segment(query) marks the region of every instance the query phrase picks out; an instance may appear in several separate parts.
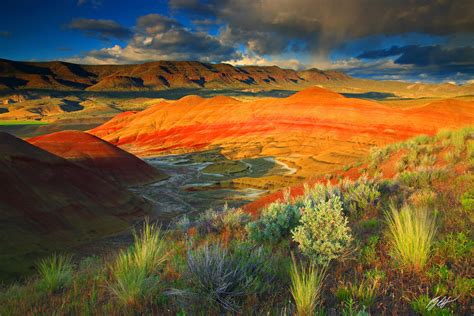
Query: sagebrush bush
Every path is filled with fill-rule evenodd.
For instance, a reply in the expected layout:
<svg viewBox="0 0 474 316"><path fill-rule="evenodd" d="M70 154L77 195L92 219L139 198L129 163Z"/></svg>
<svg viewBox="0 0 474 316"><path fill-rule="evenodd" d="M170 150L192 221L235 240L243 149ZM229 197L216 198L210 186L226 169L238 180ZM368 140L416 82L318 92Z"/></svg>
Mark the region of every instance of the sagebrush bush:
<svg viewBox="0 0 474 316"><path fill-rule="evenodd" d="M397 175L397 180L402 184L409 187L418 188L425 188L431 186L434 180L440 179L446 174L446 170L432 167L418 167L411 171L406 171L402 172Z"/></svg>
<svg viewBox="0 0 474 316"><path fill-rule="evenodd" d="M186 277L192 287L187 291L176 291L177 294L193 296L201 302L217 306L223 312L237 312L244 298L250 295L260 292L264 287L265 266L267 259L258 250L253 252L248 253L244 256L235 254L218 244L208 244L196 250L188 250L187 261L188 271Z"/></svg>
<svg viewBox="0 0 474 316"><path fill-rule="evenodd" d="M348 221L343 212L342 203L338 195L332 195L327 200L314 204L308 203L302 210L300 225L295 228L292 233L293 240L298 243L301 252L319 264L327 264L332 260L338 258L346 252L351 243L352 239L351 230L348 225Z"/></svg>
<svg viewBox="0 0 474 316"><path fill-rule="evenodd" d="M421 270L427 262L430 254L433 241L436 230L436 226L435 219L430 215L426 209L422 208L414 208L409 206L405 206L400 210L396 209L393 205L386 214L386 218L388 226L388 241L391 247L391 255L401 265L416 271Z"/></svg>
<svg viewBox="0 0 474 316"><path fill-rule="evenodd" d="M413 206L418 207L433 207L436 201L436 197L437 197L436 193L431 190L427 188L425 189L418 190L411 194L409 198L409 201Z"/></svg>
<svg viewBox="0 0 474 316"><path fill-rule="evenodd" d="M224 226L230 229L237 229L246 225L251 220L251 216L247 213L246 213L241 209L230 208L225 212L222 215L222 222Z"/></svg>
<svg viewBox="0 0 474 316"><path fill-rule="evenodd" d="M47 258L41 260L38 264L38 270L40 277L38 284L39 288L45 290L50 293L51 293L69 285L71 283L73 275L73 267L71 257L66 255L53 254L53 255Z"/></svg>
<svg viewBox="0 0 474 316"><path fill-rule="evenodd" d="M278 201L271 204L264 208L260 217L258 220L251 222L246 226L250 239L257 242L267 241L275 243L279 241L283 238L289 236L292 229L297 226L300 218L300 211L298 205L294 205Z"/></svg>
<svg viewBox="0 0 474 316"><path fill-rule="evenodd" d="M294 257L292 257L293 261L290 270L290 280L291 278L290 292L296 305L297 315L306 316L314 315L315 310L321 299L321 294L327 271L327 266L318 266L314 264L310 264L307 268L302 264L297 263Z"/></svg>
<svg viewBox="0 0 474 316"><path fill-rule="evenodd" d="M344 180L340 183L342 194L344 207L347 213L355 217L359 216L370 207L373 207L378 200L380 195L378 180L374 179L370 179L365 175L356 180L357 181Z"/></svg>

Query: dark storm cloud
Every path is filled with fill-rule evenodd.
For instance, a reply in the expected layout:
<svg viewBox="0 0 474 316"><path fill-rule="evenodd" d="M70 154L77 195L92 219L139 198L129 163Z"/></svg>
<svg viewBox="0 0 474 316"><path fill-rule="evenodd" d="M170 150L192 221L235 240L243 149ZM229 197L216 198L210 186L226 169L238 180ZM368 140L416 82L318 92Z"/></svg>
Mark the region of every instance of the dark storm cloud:
<svg viewBox="0 0 474 316"><path fill-rule="evenodd" d="M196 0L171 0L170 5L172 9L185 11L193 15L212 16L225 22L234 33L245 35L244 43L255 40L263 36L258 33L267 33L280 37L280 41L289 41L296 38L308 41L308 48L316 52L324 53L348 40L381 34L390 35L414 32L439 35L446 35L462 32L474 32L474 1L468 0L459 0L455 1L445 0L402 0L398 1L388 0L298 0L289 1L285 0L211 0L201 3Z"/></svg>
<svg viewBox="0 0 474 316"><path fill-rule="evenodd" d="M95 19L91 19L79 18L71 21L67 26L68 28L78 30L89 36L101 39L102 40L109 40L113 38L116 38L121 40L125 40L133 36L132 30L122 26L116 22L112 20Z"/></svg>
<svg viewBox="0 0 474 316"><path fill-rule="evenodd" d="M441 66L450 66L457 67L474 66L474 47L444 48L440 45L426 46L410 45L401 47L394 46L389 49L368 51L359 55L358 58L371 59L376 59L394 56L399 56L393 61L397 64L410 64L418 66L428 66L432 65Z"/></svg>

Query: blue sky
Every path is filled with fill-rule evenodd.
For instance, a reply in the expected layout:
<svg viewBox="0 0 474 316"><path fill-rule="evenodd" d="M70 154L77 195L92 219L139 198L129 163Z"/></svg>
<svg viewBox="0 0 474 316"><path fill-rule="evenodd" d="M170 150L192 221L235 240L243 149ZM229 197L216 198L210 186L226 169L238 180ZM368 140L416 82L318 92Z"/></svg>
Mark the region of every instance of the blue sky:
<svg viewBox="0 0 474 316"><path fill-rule="evenodd" d="M357 77L417 81L454 81L460 83L472 81L474 72L474 2L461 0L448 1L438 0L412 2L408 0L391 1L349 0L334 1L326 0L147 0L77 0L51 1L3 0L0 5L2 16L0 20L0 58L16 60L63 60L80 63L103 64L116 64L137 63L155 60L199 60L205 62L225 62L237 65L253 64L260 65L277 65L282 67L298 69L314 67L325 69L338 69Z"/></svg>

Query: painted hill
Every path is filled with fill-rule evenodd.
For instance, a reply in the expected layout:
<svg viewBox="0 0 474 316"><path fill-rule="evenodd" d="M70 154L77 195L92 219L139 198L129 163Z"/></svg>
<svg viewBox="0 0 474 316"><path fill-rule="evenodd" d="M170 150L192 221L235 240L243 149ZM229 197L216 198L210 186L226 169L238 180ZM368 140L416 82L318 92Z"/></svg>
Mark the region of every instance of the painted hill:
<svg viewBox="0 0 474 316"><path fill-rule="evenodd" d="M325 72L317 69L311 69L300 72L288 69L282 69L276 66L255 66L235 67L228 64L211 64L192 61L160 61L134 65L81 65L62 62L20 62L0 59L0 87L8 87L12 89L32 89L77 90L107 91L158 90L178 88L238 89L255 88L261 88L265 89L306 86L327 81L349 79L347 75L334 71Z"/></svg>
<svg viewBox="0 0 474 316"><path fill-rule="evenodd" d="M247 102L226 99L226 104L213 106L214 102L222 103L220 98L203 99L189 96L175 102L161 102L141 112L122 114L89 132L140 156L148 156L196 151L214 148L221 148L223 154L232 159L248 157L275 157L281 162L296 170L294 176L306 178L333 171L365 155L371 147L398 141L420 134L433 134L442 128L456 127L472 124L474 120L474 102L455 100L443 101L421 107L400 109L365 100L349 98L325 89L314 87L297 93L290 97L281 99L270 98Z"/></svg>
<svg viewBox="0 0 474 316"><path fill-rule="evenodd" d="M28 142L55 155L65 158L110 179L114 180L122 185L131 186L154 182L166 178L166 175L133 155L97 137L87 133L79 131L62 131L29 139Z"/></svg>
<svg viewBox="0 0 474 316"><path fill-rule="evenodd" d="M52 154L29 143L6 133L0 133L0 208L0 277L4 278L18 272L24 272L32 267L24 265L33 262L36 256L91 240L100 236L118 232L128 227L129 221L145 214L148 208L145 202L130 192L104 179L100 176L65 159Z"/></svg>

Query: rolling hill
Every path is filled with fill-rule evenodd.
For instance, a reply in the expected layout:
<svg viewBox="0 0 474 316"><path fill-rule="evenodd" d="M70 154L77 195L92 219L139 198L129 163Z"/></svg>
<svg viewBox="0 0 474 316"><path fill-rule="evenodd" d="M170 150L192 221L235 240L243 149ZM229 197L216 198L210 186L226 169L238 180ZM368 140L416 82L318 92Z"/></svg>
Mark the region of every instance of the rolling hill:
<svg viewBox="0 0 474 316"><path fill-rule="evenodd" d="M13 277L16 273L23 274L30 270L37 256L75 245L127 229L131 221L147 213L149 206L143 199L89 170L6 133L0 133L0 202L0 278Z"/></svg>
<svg viewBox="0 0 474 316"><path fill-rule="evenodd" d="M293 181L335 171L365 155L371 147L398 141L420 134L432 135L442 128L458 127L474 123L474 102L451 99L408 108L394 108L370 101L345 97L340 94L317 87L312 87L282 99L269 98L248 102L242 102L226 97L216 97L209 99L193 96L188 96L175 102L161 102L141 112L129 112L119 115L89 132L140 156L149 156L200 151L219 147L222 153L230 159L239 159L249 157L274 157L295 171L284 180Z"/></svg>
<svg viewBox="0 0 474 316"><path fill-rule="evenodd" d="M160 61L134 65L80 65L63 62L20 62L0 59L0 87L8 87L12 89L36 89L108 91L159 90L181 88L234 89L259 88L265 89L306 86L317 83L334 80L344 80L349 78L346 74L334 71L325 72L317 69L311 69L300 72L273 66L264 67L254 66L236 67L226 64L211 64L192 61Z"/></svg>
<svg viewBox="0 0 474 316"><path fill-rule="evenodd" d="M92 171L118 183L127 186L134 186L158 181L166 178L166 175L133 155L97 137L87 133L78 131L62 131L29 139L28 142L55 155L62 157Z"/></svg>

